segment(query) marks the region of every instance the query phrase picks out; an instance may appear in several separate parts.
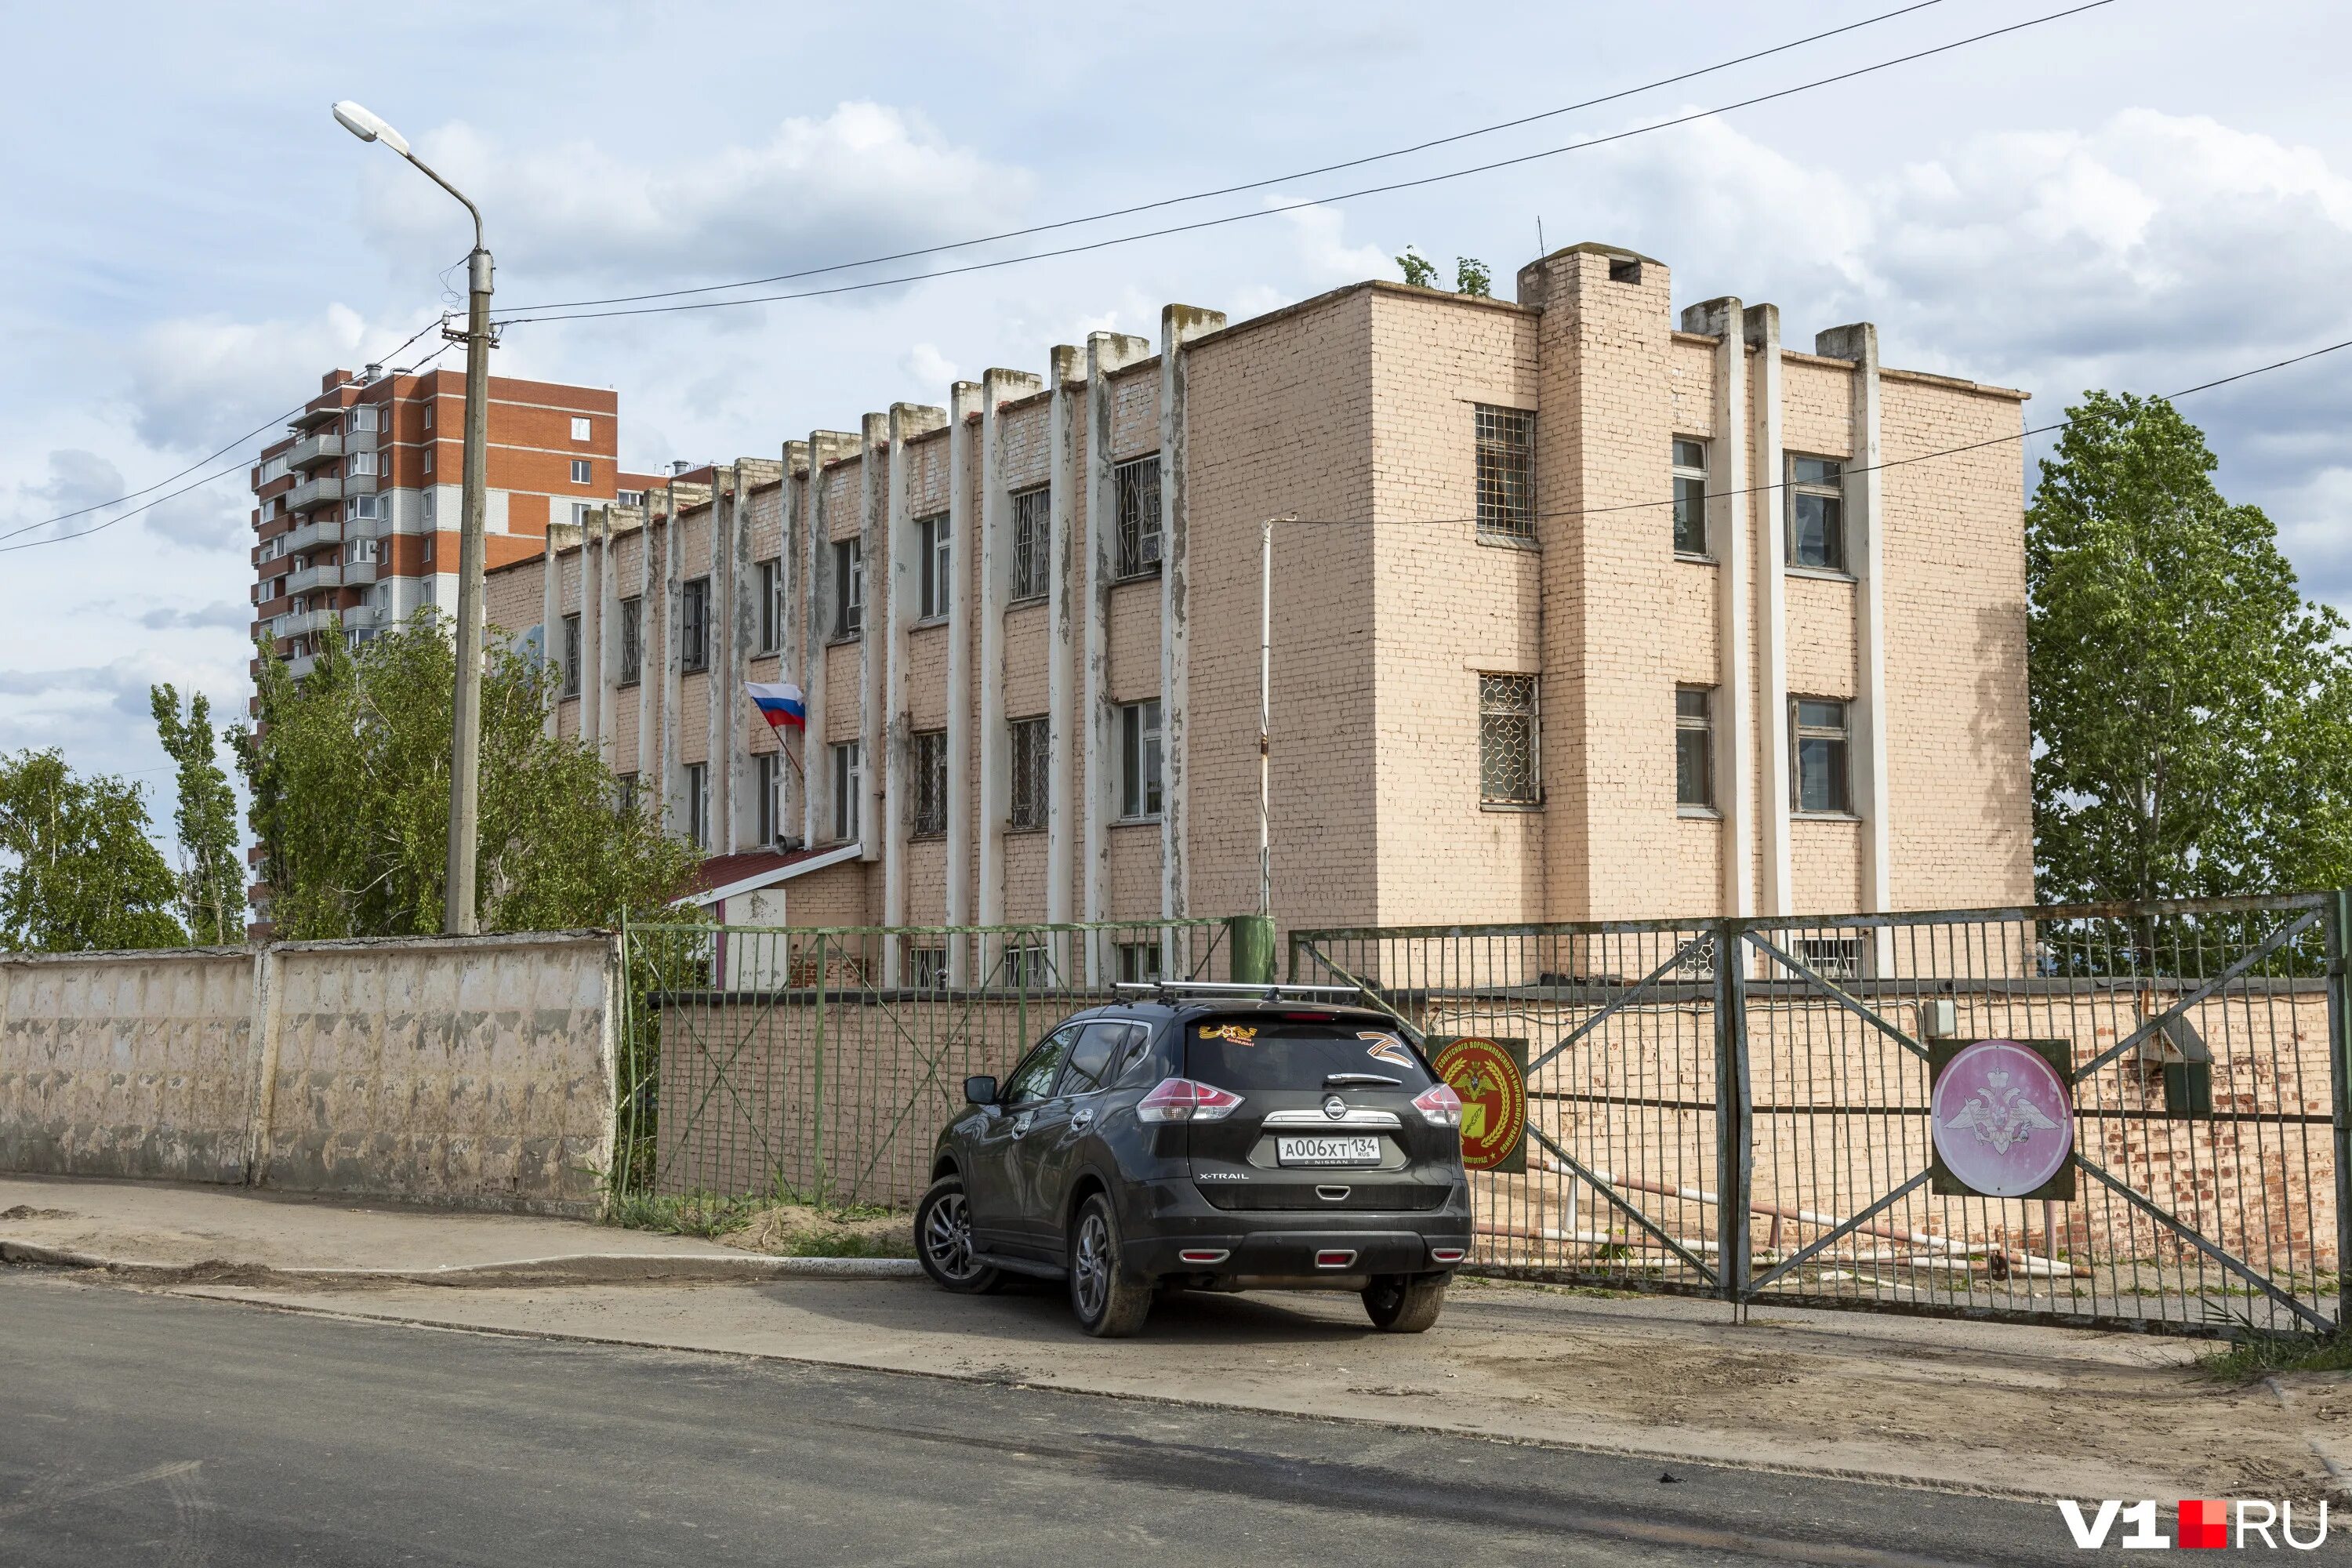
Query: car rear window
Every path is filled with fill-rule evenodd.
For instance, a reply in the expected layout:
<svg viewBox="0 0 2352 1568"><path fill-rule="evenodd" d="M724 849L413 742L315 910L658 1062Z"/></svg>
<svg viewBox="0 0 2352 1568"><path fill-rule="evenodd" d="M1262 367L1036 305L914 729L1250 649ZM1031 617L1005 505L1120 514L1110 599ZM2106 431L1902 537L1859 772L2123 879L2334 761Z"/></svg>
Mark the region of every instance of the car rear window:
<svg viewBox="0 0 2352 1568"><path fill-rule="evenodd" d="M1238 1091L1271 1089L1318 1089L1332 1074L1376 1075L1396 1079L1401 1087L1416 1093L1433 1081L1401 1034L1370 1019L1343 1019L1328 1022L1286 1019L1277 1015L1255 1015L1199 1020L1187 1027L1187 1077ZM1361 1088L1385 1087L1367 1082Z"/></svg>

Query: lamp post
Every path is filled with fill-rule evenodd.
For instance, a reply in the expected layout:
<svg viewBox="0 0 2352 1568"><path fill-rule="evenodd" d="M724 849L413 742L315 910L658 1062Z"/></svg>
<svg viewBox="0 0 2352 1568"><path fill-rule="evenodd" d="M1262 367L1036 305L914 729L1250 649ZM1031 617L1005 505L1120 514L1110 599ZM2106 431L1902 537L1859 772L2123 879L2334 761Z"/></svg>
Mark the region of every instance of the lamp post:
<svg viewBox="0 0 2352 1568"><path fill-rule="evenodd" d="M492 289L492 258L482 242L482 216L474 203L412 153L405 140L382 119L354 101L334 103L334 118L361 141L382 142L460 201L474 220L475 244L468 258L468 320L462 338L467 347L458 592L445 923L446 932L466 934L477 931L476 886L479 771L479 722L484 604L487 418L487 356L489 344L488 310ZM460 337L445 327L445 337Z"/></svg>

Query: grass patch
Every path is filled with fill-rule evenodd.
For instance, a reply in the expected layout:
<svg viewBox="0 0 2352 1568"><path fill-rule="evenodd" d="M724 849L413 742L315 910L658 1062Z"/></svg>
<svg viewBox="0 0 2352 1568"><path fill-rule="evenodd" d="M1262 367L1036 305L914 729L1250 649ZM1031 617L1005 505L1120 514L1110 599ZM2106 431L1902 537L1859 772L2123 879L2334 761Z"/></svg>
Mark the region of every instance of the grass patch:
<svg viewBox="0 0 2352 1568"><path fill-rule="evenodd" d="M2352 1333L2340 1330L2327 1335L2255 1333L2231 1342L2227 1349L2202 1359L2200 1368L2215 1378L2235 1382L2250 1382L2265 1374L2280 1373L2352 1371Z"/></svg>
<svg viewBox="0 0 2352 1568"><path fill-rule="evenodd" d="M911 1215L879 1205L821 1205L797 1194L781 1191L772 1194L728 1197L708 1193L656 1195L625 1195L614 1202L607 1221L621 1226L713 1240L748 1251L783 1257L913 1258Z"/></svg>

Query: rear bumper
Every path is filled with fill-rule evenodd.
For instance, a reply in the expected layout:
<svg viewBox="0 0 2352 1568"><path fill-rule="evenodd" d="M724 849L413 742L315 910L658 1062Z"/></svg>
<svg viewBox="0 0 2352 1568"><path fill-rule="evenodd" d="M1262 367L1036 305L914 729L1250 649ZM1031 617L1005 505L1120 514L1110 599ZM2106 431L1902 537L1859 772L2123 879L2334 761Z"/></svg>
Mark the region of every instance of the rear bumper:
<svg viewBox="0 0 2352 1568"><path fill-rule="evenodd" d="M1468 1250L1471 1240L1466 1224L1456 1234L1448 1229L1271 1229L1133 1240L1124 1246L1124 1260L1130 1274L1154 1278L1174 1275L1244 1276L1255 1279L1310 1281L1338 1277L1433 1272L1458 1267L1460 1256L1441 1262L1435 1253L1446 1249ZM1392 1226L1397 1216L1382 1215L1381 1219Z"/></svg>

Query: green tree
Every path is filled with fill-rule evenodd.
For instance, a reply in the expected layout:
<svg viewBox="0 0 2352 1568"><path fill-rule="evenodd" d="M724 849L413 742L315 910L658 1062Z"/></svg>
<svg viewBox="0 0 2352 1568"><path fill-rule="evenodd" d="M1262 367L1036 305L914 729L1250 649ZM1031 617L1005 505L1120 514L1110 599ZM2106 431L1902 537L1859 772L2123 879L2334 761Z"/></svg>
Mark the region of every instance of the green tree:
<svg viewBox="0 0 2352 1568"><path fill-rule="evenodd" d="M358 657L331 636L310 673L298 682L264 655L256 726L233 737L250 792L275 931L287 939L430 933L443 929L454 656L450 638L432 611L371 640ZM478 910L481 930L538 930L606 924L621 913L653 920L688 880L698 857L691 846L664 836L651 809L616 811L617 782L594 753L575 740L547 737L542 721L555 670L516 651L495 630L486 636L482 692Z"/></svg>
<svg viewBox="0 0 2352 1568"><path fill-rule="evenodd" d="M197 942L224 944L243 942L245 900L234 792L217 761L208 699L201 692L191 693L184 716L176 689L168 683L151 688L151 706L163 746L177 766L177 805L173 821L180 851L180 908L188 930Z"/></svg>
<svg viewBox="0 0 2352 1568"><path fill-rule="evenodd" d="M114 775L75 776L55 749L0 757L0 948L56 952L156 948L185 944L186 937L171 913L178 890L174 877L148 836L151 823L142 793L131 780Z"/></svg>
<svg viewBox="0 0 2352 1568"><path fill-rule="evenodd" d="M1401 269L1404 282L1411 286L1423 288L1436 288L1437 272L1434 264L1421 256L1410 244L1403 253L1394 258Z"/></svg>
<svg viewBox="0 0 2352 1568"><path fill-rule="evenodd" d="M1463 295L1482 298L1491 298L1491 272L1484 263L1474 258L1457 258L1457 271L1456 292Z"/></svg>
<svg viewBox="0 0 2352 1568"><path fill-rule="evenodd" d="M2037 878L2042 898L2057 901L2211 896L2342 885L2352 879L2352 663L2342 644L2344 619L2304 597L2270 521L2257 507L2228 504L2210 479L2216 463L2200 433L2163 399L2094 392L2071 415L2027 513L2030 689Z"/></svg>

